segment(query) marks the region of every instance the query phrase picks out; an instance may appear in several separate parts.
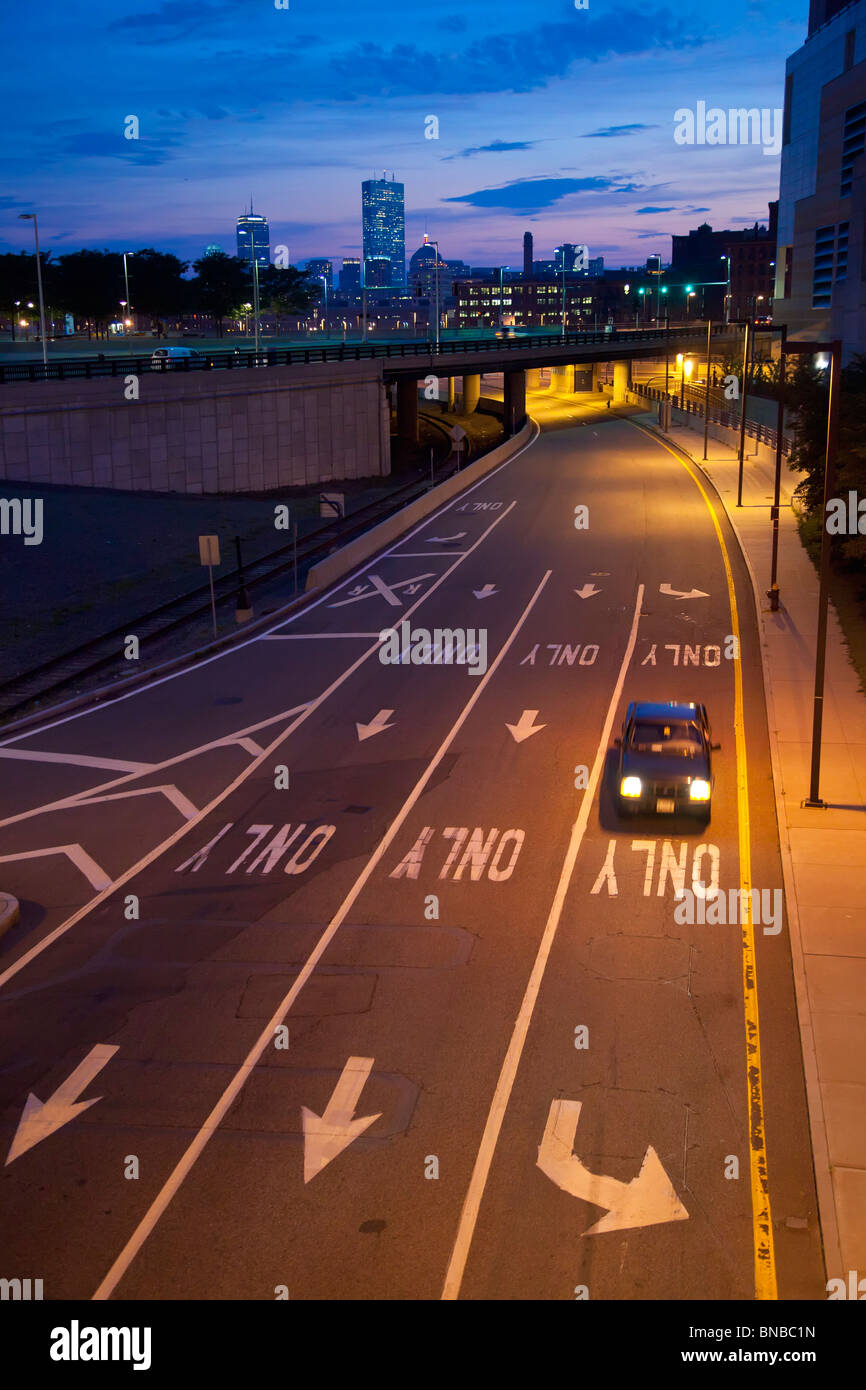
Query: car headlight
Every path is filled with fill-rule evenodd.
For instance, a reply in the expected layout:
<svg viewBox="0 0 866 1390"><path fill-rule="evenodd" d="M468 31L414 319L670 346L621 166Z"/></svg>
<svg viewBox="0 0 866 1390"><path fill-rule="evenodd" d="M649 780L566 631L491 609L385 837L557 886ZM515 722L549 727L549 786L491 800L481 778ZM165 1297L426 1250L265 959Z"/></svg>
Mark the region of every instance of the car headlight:
<svg viewBox="0 0 866 1390"><path fill-rule="evenodd" d="M642 785L640 779L635 776L627 776L621 780L620 792L622 796L634 798L640 797L642 790Z"/></svg>
<svg viewBox="0 0 866 1390"><path fill-rule="evenodd" d="M711 788L708 781L701 779L695 779L690 783L689 790L690 801L709 801L711 794Z"/></svg>

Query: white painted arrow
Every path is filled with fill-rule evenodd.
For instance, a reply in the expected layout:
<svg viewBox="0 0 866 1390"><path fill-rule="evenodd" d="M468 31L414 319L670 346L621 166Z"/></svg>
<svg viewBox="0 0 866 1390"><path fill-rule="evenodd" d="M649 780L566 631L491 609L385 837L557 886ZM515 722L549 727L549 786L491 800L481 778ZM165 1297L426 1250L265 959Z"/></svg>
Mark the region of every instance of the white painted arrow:
<svg viewBox="0 0 866 1390"><path fill-rule="evenodd" d="M447 543L459 540L468 535L464 530L450 537L434 537L426 538L426 543Z"/></svg>
<svg viewBox="0 0 866 1390"><path fill-rule="evenodd" d="M700 597L708 597L709 595L703 591L693 589L690 591L678 591L672 588L669 583L664 583L659 585L659 592L664 595L681 599L688 599Z"/></svg>
<svg viewBox="0 0 866 1390"><path fill-rule="evenodd" d="M602 591L591 583L583 585L581 589L575 589L575 593L583 599L593 596Z"/></svg>
<svg viewBox="0 0 866 1390"><path fill-rule="evenodd" d="M102 1098L98 1097L80 1102L76 1099L119 1049L113 1045L95 1045L78 1066L44 1104L33 1093L29 1094L4 1166L10 1163Z"/></svg>
<svg viewBox="0 0 866 1390"><path fill-rule="evenodd" d="M627 1183L607 1176L592 1174L574 1152L574 1143L582 1102L559 1100L552 1102L543 1139L538 1151L537 1164L549 1179L569 1194L607 1210L607 1214L586 1231L586 1235L647 1226L688 1219L689 1214L681 1203L654 1149L648 1146L639 1175Z"/></svg>
<svg viewBox="0 0 866 1390"><path fill-rule="evenodd" d="M546 725L535 725L534 721L538 714L539 710L524 710L517 724L506 724L517 743L521 742L543 729Z"/></svg>
<svg viewBox="0 0 866 1390"><path fill-rule="evenodd" d="M484 585L482 589L473 592L476 598L481 599L491 596L499 592L495 585L489 583Z"/></svg>
<svg viewBox="0 0 866 1390"><path fill-rule="evenodd" d="M345 1066L324 1112L321 1117L306 1107L302 1107L304 1139L304 1179L305 1185L379 1118L381 1113L357 1119L352 1117L374 1062L372 1058L350 1057Z"/></svg>
<svg viewBox="0 0 866 1390"><path fill-rule="evenodd" d="M356 728L359 741L363 741L393 726L388 721L394 712L390 709L381 709L371 722L365 724L356 722Z"/></svg>

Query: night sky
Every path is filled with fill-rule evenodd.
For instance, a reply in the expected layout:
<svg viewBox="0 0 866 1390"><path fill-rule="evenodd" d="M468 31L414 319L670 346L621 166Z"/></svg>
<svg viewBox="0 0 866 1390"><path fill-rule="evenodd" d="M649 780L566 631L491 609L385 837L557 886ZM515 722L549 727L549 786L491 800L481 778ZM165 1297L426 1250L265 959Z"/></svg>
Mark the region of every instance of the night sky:
<svg viewBox="0 0 866 1390"><path fill-rule="evenodd" d="M785 58L805 40L808 0L730 0L717 5L643 6L630 0L591 0L583 11L567 0L474 0L464 7L407 0L291 0L279 11L272 0L141 0L140 7L106 0L72 5L51 1L4 7L4 142L0 250L32 249L32 225L16 221L18 211L36 209L44 250L154 246L193 259L211 242L235 254L234 220L250 203L271 219L271 245L288 244L291 259L360 254L360 181L388 169L406 184L407 257L427 232L440 240L442 254L480 264L522 264L522 232L534 232L536 258L549 258L560 240L584 242L610 266L643 262L648 254L670 255L670 236L707 221L718 228L766 221L768 200L778 195L779 159L756 146L682 147L673 142L674 111L685 106L781 108ZM122 123L129 114L140 118L140 140L125 140ZM439 118L439 140L425 139L425 116Z"/></svg>

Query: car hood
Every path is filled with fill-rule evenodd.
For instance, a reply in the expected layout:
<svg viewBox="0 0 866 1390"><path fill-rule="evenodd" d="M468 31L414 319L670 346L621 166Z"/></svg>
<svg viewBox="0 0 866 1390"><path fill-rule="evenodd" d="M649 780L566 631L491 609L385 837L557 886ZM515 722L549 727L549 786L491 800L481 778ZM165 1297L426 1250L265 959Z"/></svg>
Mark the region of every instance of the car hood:
<svg viewBox="0 0 866 1390"><path fill-rule="evenodd" d="M658 754L649 754L628 750L622 754L622 775L635 775L651 781L687 782L691 779L698 778L707 779L709 774L708 761L706 757L685 758L680 756L666 756Z"/></svg>

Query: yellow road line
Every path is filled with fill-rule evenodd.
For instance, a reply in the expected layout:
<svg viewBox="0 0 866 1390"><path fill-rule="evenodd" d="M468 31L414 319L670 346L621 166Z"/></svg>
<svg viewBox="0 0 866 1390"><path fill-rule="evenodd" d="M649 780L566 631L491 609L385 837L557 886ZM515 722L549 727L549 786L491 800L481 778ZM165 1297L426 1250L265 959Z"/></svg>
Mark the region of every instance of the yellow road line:
<svg viewBox="0 0 866 1390"><path fill-rule="evenodd" d="M778 1295L769 1185L761 1060L757 974L751 892L751 860L747 757L744 716L740 631L734 581L727 549L716 511L705 487L689 462L651 431L629 420L675 458L690 476L704 499L718 539L726 574L733 635L736 639L738 656L734 664L735 699L734 712L737 779L740 900L746 903L746 922L742 924L743 991L746 1043L748 1120L756 1299L773 1301Z"/></svg>

